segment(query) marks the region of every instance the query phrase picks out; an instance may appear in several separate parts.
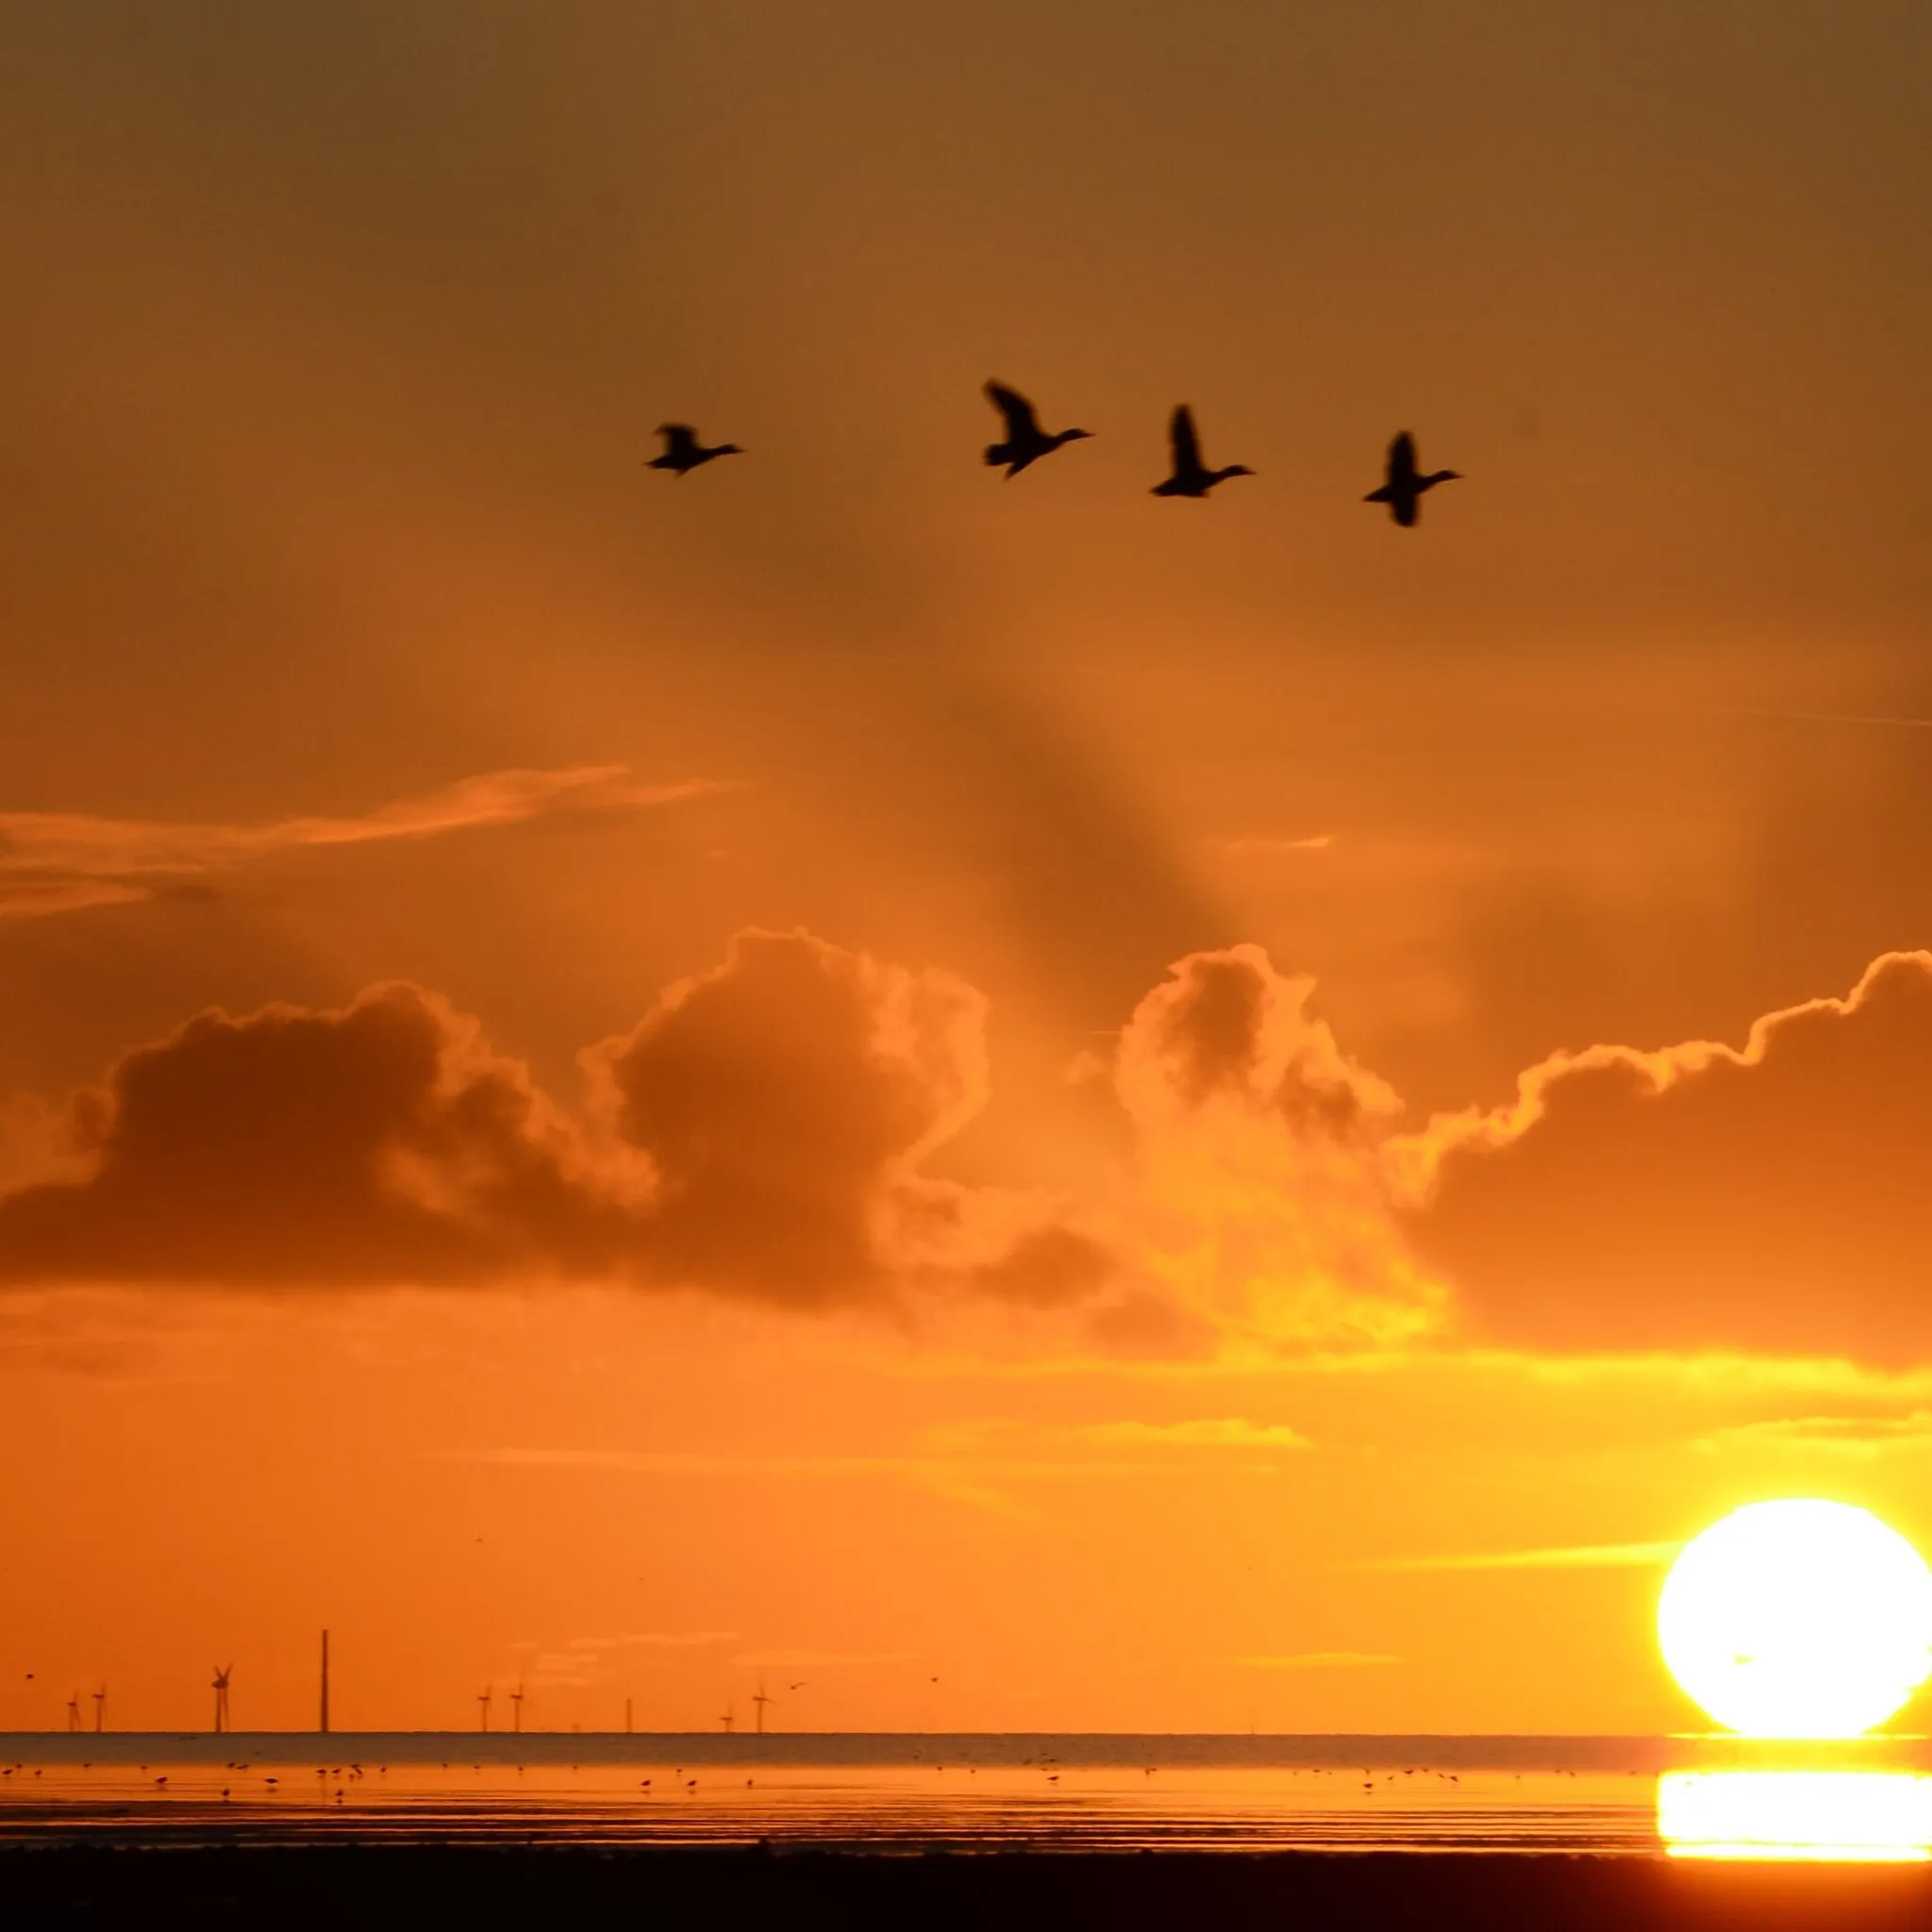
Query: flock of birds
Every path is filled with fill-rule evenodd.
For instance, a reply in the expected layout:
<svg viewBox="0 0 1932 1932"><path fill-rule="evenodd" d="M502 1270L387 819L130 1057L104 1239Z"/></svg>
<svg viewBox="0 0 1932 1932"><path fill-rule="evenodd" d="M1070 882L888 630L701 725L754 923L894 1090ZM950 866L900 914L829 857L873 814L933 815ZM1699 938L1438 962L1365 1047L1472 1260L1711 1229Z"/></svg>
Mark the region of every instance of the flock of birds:
<svg viewBox="0 0 1932 1932"><path fill-rule="evenodd" d="M1051 432L1042 429L1030 399L995 380L985 385L987 397L1005 421L1005 438L984 449L984 462L1003 469L1008 479L1070 442L1090 438L1092 432L1078 427ZM1170 422L1171 475L1151 489L1157 496L1203 499L1221 482L1256 474L1241 463L1210 470L1204 461L1191 408L1184 403L1174 409ZM1395 436L1387 452L1385 482L1362 500L1388 506L1394 522L1405 528L1417 525L1421 496L1440 484L1460 478L1455 470L1420 471L1413 436L1406 430ZM646 465L682 476L719 458L745 453L736 443L704 444L692 425L668 423L658 426L666 447Z"/></svg>

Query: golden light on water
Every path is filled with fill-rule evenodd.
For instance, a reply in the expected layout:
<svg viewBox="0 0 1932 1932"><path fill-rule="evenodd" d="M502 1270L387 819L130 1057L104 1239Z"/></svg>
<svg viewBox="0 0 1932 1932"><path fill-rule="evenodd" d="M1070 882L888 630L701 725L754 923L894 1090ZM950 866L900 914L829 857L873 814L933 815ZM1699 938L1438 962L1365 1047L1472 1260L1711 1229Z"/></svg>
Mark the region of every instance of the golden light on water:
<svg viewBox="0 0 1932 1932"><path fill-rule="evenodd" d="M1863 1508L1822 1500L1795 1499L1747 1505L1707 1529L1681 1551L1663 1586L1657 1611L1659 1643L1674 1678L1715 1721L1748 1737L1835 1740L1855 1737L1896 1713L1932 1672L1932 1573L1909 1542Z"/></svg>
<svg viewBox="0 0 1932 1932"><path fill-rule="evenodd" d="M1658 1779L1658 1832L1673 1857L1777 1861L1924 1862L1932 1858L1932 1776L1902 1772L1730 1771L1669 1773Z"/></svg>

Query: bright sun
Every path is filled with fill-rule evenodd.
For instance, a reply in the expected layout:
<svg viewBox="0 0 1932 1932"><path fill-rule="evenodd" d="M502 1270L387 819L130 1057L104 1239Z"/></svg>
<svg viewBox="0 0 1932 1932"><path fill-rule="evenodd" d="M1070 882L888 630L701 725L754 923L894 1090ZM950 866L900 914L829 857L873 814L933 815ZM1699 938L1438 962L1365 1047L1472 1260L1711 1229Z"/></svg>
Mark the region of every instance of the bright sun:
<svg viewBox="0 0 1932 1932"><path fill-rule="evenodd" d="M1747 1736L1774 1738L1854 1737L1895 1713L1932 1672L1932 1572L1907 1541L1863 1508L1820 1500L1780 1500L1749 1505L1722 1519L1684 1547L1667 1576L1658 1604L1658 1635L1665 1661L1680 1686L1716 1721Z"/></svg>

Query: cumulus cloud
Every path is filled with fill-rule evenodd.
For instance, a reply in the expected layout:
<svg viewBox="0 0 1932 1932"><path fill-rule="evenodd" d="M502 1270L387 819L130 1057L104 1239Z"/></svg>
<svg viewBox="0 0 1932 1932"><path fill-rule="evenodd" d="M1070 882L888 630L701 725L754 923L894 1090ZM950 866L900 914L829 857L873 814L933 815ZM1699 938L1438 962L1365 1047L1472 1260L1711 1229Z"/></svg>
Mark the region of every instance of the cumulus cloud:
<svg viewBox="0 0 1932 1932"><path fill-rule="evenodd" d="M1393 1169L1383 1152L1403 1110L1391 1088L1341 1051L1329 1027L1307 1012L1312 979L1278 973L1261 948L1246 945L1186 958L1140 1004L1120 1040L1113 1084L1138 1142L1132 1215L1142 1265L1176 1303L1225 1334L1262 1345L1390 1342L1426 1332L1441 1322L1441 1298L1410 1266L1394 1222Z"/></svg>
<svg viewBox="0 0 1932 1932"><path fill-rule="evenodd" d="M0 1281L179 1282L270 1287L537 1280L551 1276L699 1288L804 1307L874 1302L924 1287L1046 1301L1090 1292L1106 1273L1099 1248L1056 1221L1044 1197L962 1187L924 1175L920 1162L983 1103L984 1001L959 980L893 968L804 935L745 932L718 969L670 988L633 1032L587 1053L588 1101L567 1113L437 995L403 983L374 988L342 1010L204 1014L165 1041L136 1050L62 1112L18 1108L9 1143L16 1183L0 1196Z"/></svg>
<svg viewBox="0 0 1932 1932"><path fill-rule="evenodd" d="M1740 1048L1701 1040L1653 1052L1608 1045L1556 1056L1525 1073L1511 1105L1405 1128L1400 1099L1310 1012L1311 985L1249 945L1189 956L1134 1008L1107 1071L1132 1138L1117 1188L1076 1204L1022 1186L966 1185L934 1173L934 1158L987 1102L986 999L953 974L895 966L802 933L741 932L719 965L665 990L632 1029L584 1053L585 1091L561 1105L437 994L408 984L375 987L341 1010L203 1014L60 1107L25 1096L0 1106L0 1281L31 1286L158 1282L269 1288L577 1280L705 1291L794 1308L981 1309L985 1323L1111 1355L1241 1357L1461 1340L1560 1351L1721 1351L1899 1362L1932 1360L1932 1223L1921 1212L1932 1084L1932 953L1885 956L1845 999L1818 999L1759 1019ZM1246 1424L1190 1424L1170 1444L1234 1447Z"/></svg>
<svg viewBox="0 0 1932 1932"><path fill-rule="evenodd" d="M1649 1053L1607 1045L1552 1058L1524 1074L1512 1107L1439 1121L1419 1142L1427 1197L1407 1222L1418 1253L1454 1284L1470 1327L1513 1341L1563 1349L1737 1348L1900 1362L1932 1354L1932 1220L1925 1204L1932 1135L1932 953L1883 956L1847 997L1812 1000L1758 1019L1741 1049L1702 1040Z"/></svg>
<svg viewBox="0 0 1932 1932"><path fill-rule="evenodd" d="M314 1013L276 1006L242 1020L207 1012L167 1040L125 1056L102 1089L82 1093L68 1111L68 1137L91 1168L83 1177L47 1177L0 1196L0 1280L353 1285L487 1279L558 1259L582 1268L610 1257L626 1214L625 1204L589 1184L578 1138L515 1064L490 1052L474 1025L420 988L378 986L341 1011Z"/></svg>
<svg viewBox="0 0 1932 1932"><path fill-rule="evenodd" d="M0 812L0 919L37 917L98 906L137 902L200 879L291 851L431 838L460 830L519 823L551 812L628 812L675 803L724 789L714 780L640 785L621 764L545 770L515 769L470 776L427 794L381 806L354 817L306 816L250 824L157 822L47 812Z"/></svg>

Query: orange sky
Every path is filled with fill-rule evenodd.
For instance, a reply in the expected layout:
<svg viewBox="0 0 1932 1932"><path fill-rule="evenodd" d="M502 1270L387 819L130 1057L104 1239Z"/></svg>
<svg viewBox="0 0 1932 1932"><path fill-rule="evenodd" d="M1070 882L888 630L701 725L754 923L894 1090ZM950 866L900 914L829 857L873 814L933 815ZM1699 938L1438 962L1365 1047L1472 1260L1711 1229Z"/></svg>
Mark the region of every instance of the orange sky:
<svg viewBox="0 0 1932 1932"><path fill-rule="evenodd" d="M317 1628L335 1630L341 1724L466 1724L485 1683L528 1682L530 1723L706 1726L768 1678L782 1726L1649 1730L1693 1721L1653 1657L1649 1610L1668 1547L1740 1501L1806 1492L1863 1503L1931 1547L1932 1246L1921 1205L1932 1045L1932 470L1930 24L1908 4L1198 6L351 3L116 5L9 8L0 94L0 219L17 272L0 331L0 1727L46 1724L105 1677L117 1724L201 1722L210 1662L234 1660L238 1722L308 1723ZM979 465L991 374L1097 434L1008 484ZM1405 533L1359 503L1398 427L1462 473ZM1188 399L1214 460L1254 466L1205 505L1156 501L1167 409ZM639 467L667 417L750 452L679 482Z"/></svg>

